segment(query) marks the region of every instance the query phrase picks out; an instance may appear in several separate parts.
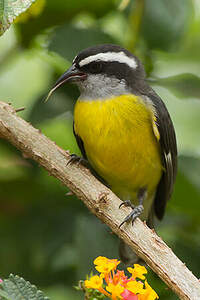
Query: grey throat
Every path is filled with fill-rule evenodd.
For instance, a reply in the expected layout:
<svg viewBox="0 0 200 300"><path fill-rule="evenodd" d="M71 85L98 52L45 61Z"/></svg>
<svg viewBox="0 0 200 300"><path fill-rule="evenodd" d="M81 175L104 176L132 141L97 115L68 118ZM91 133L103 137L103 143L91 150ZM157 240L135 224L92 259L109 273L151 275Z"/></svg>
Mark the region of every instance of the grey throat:
<svg viewBox="0 0 200 300"><path fill-rule="evenodd" d="M83 101L90 100L94 100L112 98L110 97L126 94L130 94L131 92L129 88L128 88L124 79L120 80L113 76L109 77L104 74L88 74L88 76L86 80L77 82L76 84L78 85L80 91L80 95L79 99Z"/></svg>

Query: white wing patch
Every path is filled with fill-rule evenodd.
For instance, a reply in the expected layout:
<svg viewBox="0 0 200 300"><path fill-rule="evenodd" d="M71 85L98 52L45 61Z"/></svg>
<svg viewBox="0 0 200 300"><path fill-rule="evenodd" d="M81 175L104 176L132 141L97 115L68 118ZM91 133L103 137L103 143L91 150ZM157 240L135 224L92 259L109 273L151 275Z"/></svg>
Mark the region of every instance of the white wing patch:
<svg viewBox="0 0 200 300"><path fill-rule="evenodd" d="M153 115L152 122L152 124L153 132L155 136L158 141L160 140L160 135L156 122L157 119L155 115Z"/></svg>
<svg viewBox="0 0 200 300"><path fill-rule="evenodd" d="M168 154L165 152L164 151L165 160L167 164L168 165L172 166L172 157L171 152L168 152Z"/></svg>
<svg viewBox="0 0 200 300"><path fill-rule="evenodd" d="M123 51L119 52L113 52L97 53L99 54L89 56L80 61L79 64L81 67L94 61L98 61L111 62L115 62L124 63L133 69L136 69L137 67L137 63L134 57L130 57L126 55Z"/></svg>
<svg viewBox="0 0 200 300"><path fill-rule="evenodd" d="M157 123L157 112L155 106L154 108L154 103L152 101L150 97L146 96L143 97L143 98L147 106L148 107L152 117L152 126L153 132L158 142L160 139L160 134Z"/></svg>

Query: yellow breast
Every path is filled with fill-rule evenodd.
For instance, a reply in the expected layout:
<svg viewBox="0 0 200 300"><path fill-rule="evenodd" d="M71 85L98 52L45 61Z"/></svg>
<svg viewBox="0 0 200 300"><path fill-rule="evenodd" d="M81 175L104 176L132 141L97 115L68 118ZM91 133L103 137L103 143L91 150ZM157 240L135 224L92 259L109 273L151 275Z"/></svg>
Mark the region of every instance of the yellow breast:
<svg viewBox="0 0 200 300"><path fill-rule="evenodd" d="M83 141L85 150L89 161L98 174L109 184L114 192L124 199L134 198L139 188L143 187L147 187L149 195L153 195L161 176L162 170L159 143L155 136L155 117L151 111L140 98L132 95L123 95L105 100L85 101L78 100L75 106L74 117L75 130L76 134L80 136Z"/></svg>

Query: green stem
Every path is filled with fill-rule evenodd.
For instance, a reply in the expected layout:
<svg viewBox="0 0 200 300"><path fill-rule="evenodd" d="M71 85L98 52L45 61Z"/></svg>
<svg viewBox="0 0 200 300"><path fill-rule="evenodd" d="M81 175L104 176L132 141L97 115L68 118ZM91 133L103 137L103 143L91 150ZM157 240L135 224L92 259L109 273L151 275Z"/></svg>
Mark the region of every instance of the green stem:
<svg viewBox="0 0 200 300"><path fill-rule="evenodd" d="M145 0L135 0L135 4L134 4L129 18L129 22L132 33L131 38L128 42L127 44L127 48L132 52L134 52L138 39L141 27L142 19L144 12Z"/></svg>

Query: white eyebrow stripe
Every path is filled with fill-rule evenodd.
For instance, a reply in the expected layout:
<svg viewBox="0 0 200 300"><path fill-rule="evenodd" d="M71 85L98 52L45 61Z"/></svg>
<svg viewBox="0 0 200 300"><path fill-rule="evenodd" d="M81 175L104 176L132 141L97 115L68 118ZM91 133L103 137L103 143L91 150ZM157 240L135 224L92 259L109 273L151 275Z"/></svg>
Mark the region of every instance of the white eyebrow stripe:
<svg viewBox="0 0 200 300"><path fill-rule="evenodd" d="M94 61L96 61L113 62L125 63L126 64L130 67L134 69L138 68L137 67L137 63L134 57L130 57L126 55L123 51L119 52L111 52L99 53L95 55L91 55L91 56L85 58L79 62L80 67L81 67Z"/></svg>
<svg viewBox="0 0 200 300"><path fill-rule="evenodd" d="M72 62L73 65L75 61L76 60L77 56L75 56Z"/></svg>

